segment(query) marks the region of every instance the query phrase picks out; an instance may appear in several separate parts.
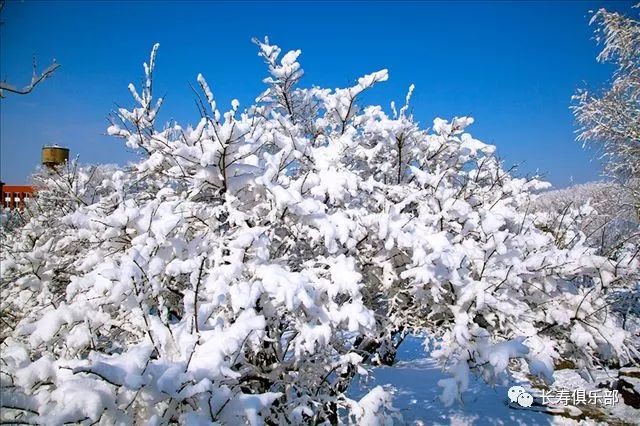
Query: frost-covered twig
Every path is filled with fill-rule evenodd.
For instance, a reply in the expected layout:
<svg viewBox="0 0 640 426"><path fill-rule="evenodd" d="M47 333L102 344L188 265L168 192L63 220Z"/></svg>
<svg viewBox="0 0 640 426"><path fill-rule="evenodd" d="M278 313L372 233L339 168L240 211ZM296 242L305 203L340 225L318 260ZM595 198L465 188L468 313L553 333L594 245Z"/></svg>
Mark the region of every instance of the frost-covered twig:
<svg viewBox="0 0 640 426"><path fill-rule="evenodd" d="M52 64L50 65L39 74L37 72L36 60L34 56L33 61L33 72L31 82L27 85L21 88L19 88L5 81L0 82L0 98L5 97L4 91L23 95L31 93L36 86L40 83L53 75L53 74L61 65L54 60Z"/></svg>

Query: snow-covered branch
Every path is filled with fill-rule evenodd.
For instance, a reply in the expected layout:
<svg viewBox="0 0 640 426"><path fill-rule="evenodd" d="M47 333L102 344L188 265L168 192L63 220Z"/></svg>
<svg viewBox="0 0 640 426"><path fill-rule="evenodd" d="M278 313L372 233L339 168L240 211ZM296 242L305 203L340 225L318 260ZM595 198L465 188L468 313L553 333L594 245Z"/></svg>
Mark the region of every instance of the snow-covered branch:
<svg viewBox="0 0 640 426"><path fill-rule="evenodd" d="M33 72L31 82L27 85L21 88L19 88L5 81L0 82L0 98L5 97L4 91L23 95L31 93L36 86L48 78L50 78L53 74L61 65L55 62L55 61L40 73L37 72L36 60L34 56L33 65Z"/></svg>
<svg viewBox="0 0 640 426"><path fill-rule="evenodd" d="M628 189L635 199L637 214L640 215L640 29L640 23L636 18L601 9L594 14L591 22L595 27L596 39L603 47L597 61L613 63L616 67L610 85L599 92L581 89L575 94L572 108L578 124L578 140L595 146L600 150L608 173L619 180ZM639 10L637 6L633 10Z"/></svg>

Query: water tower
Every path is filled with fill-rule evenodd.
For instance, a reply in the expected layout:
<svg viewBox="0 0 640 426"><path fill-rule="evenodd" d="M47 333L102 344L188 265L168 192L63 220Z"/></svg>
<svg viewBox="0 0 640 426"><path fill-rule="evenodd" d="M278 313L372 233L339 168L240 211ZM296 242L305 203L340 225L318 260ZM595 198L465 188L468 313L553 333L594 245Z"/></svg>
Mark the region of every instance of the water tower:
<svg viewBox="0 0 640 426"><path fill-rule="evenodd" d="M42 164L47 167L51 168L65 164L69 158L69 149L55 145L48 146L44 146L42 149Z"/></svg>

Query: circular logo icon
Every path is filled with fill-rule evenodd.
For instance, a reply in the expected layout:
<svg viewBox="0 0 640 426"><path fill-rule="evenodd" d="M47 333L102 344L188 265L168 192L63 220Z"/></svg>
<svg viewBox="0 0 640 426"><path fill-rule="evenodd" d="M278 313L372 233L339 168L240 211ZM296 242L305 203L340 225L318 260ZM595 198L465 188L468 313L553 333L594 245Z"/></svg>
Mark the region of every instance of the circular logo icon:
<svg viewBox="0 0 640 426"><path fill-rule="evenodd" d="M527 392L524 387L520 386L513 386L509 388L508 393L509 400L513 403L518 403L522 407L531 407L533 403L533 396Z"/></svg>

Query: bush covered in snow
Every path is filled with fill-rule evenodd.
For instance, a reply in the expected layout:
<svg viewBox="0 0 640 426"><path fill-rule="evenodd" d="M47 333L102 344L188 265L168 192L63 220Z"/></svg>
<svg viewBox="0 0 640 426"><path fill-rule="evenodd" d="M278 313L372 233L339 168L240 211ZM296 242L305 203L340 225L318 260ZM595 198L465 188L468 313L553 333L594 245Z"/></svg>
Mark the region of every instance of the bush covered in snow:
<svg viewBox="0 0 640 426"><path fill-rule="evenodd" d="M602 296L615 283L639 267L637 257L624 263L601 256L585 243L584 233L562 245L553 230L540 224L529 210L534 191L547 186L539 181L516 178L502 168L493 149L465 132L472 118L435 119L432 130L423 130L408 111L412 86L401 109L358 105L358 95L388 78L386 69L365 76L344 89L298 88L303 73L296 50L284 54L267 40L256 44L268 68L267 89L244 111L235 100L227 112L221 112L205 79L198 75L200 119L193 127L170 123L159 129L155 122L162 100L152 98L157 44L153 49L141 92L129 85L136 107L118 110L108 131L142 154L140 161L120 170L74 168L45 176L37 202L46 207L30 216L22 231L3 233L2 268L2 309L7 331L2 337L2 419L51 423L148 421L152 424L218 422L229 424L362 422L396 415L383 388L376 388L358 402L347 398L346 391L355 376L366 373L367 364L392 361L396 347L410 329L428 332L435 346L433 354L452 377L441 381L444 402L450 403L467 388L471 371L492 382L505 380L517 364L550 381L555 362L570 358L585 372L603 362L630 363L637 354Z"/></svg>
<svg viewBox="0 0 640 426"><path fill-rule="evenodd" d="M532 206L532 211L540 215L549 215L549 220L556 223L556 228L564 229L568 227L577 225L578 229L586 235L588 244L599 249L599 253L608 256L614 255L622 249L626 243L637 242L640 231L640 224L635 209L635 201L625 187L613 182L591 182L585 184L575 185L567 188L542 192L535 200ZM582 208L579 214L574 213Z"/></svg>
<svg viewBox="0 0 640 426"><path fill-rule="evenodd" d="M55 301L63 294L71 276L79 273L74 265L86 248L81 244L73 245L72 241L80 241L76 235L77 230L69 227L61 222L61 218L73 212L81 205L86 206L94 203L109 192L107 181L117 169L111 165L89 166L80 166L76 160L56 170L38 169L31 178L38 195L27 200L23 209L5 210L0 226L2 231L2 269L3 291L19 291L19 297L4 297L0 302L3 326L0 330L0 340L4 340L23 315L40 305L33 296L41 292L52 292ZM56 246L60 241L64 241L64 246ZM29 289L26 293L17 289ZM46 281L47 285L43 287L42 280ZM39 297L50 297L40 293Z"/></svg>
<svg viewBox="0 0 640 426"><path fill-rule="evenodd" d="M640 253L640 226L635 207L635 200L626 187L613 182L592 182L558 190L546 191L537 196L532 204L532 212L536 215L539 226L546 227L555 235L559 244L568 244L579 238L585 238L585 244L596 249L598 254L605 256L618 265L629 266ZM630 273L616 281L606 295L608 302L623 319L623 326L635 329L640 315L640 271L636 269L635 273Z"/></svg>

